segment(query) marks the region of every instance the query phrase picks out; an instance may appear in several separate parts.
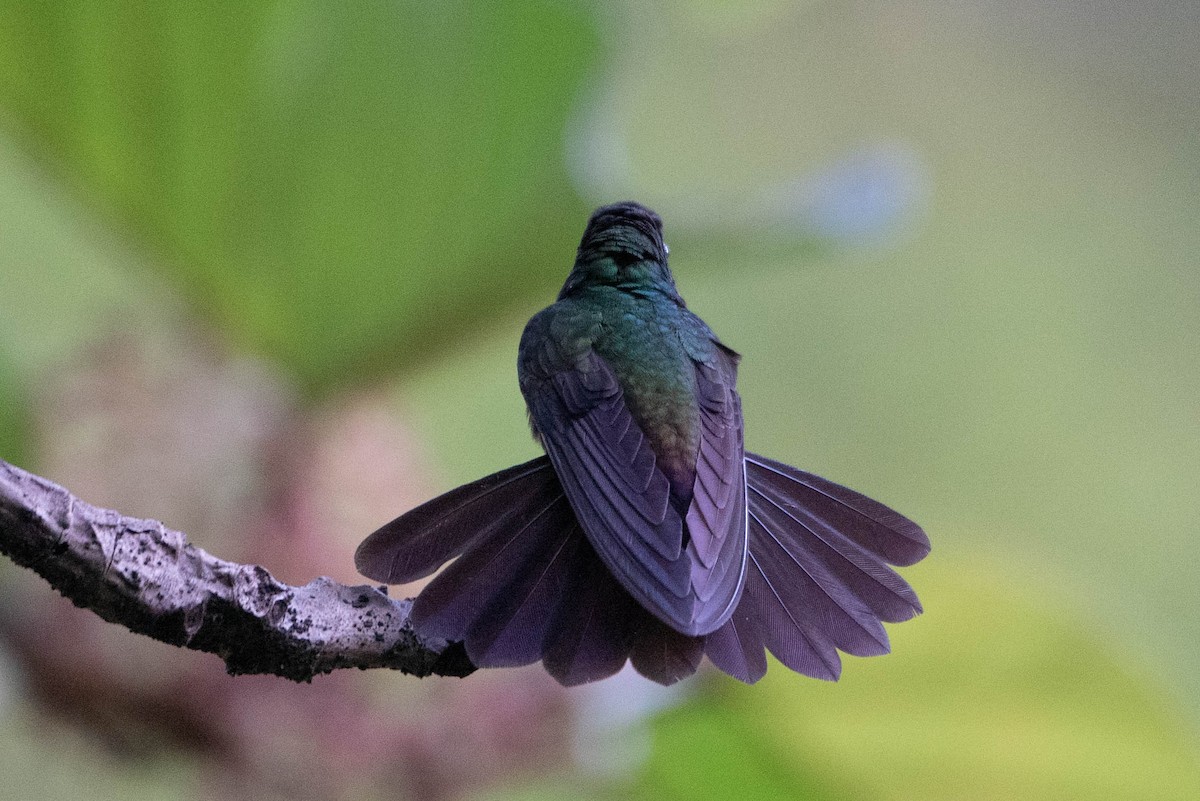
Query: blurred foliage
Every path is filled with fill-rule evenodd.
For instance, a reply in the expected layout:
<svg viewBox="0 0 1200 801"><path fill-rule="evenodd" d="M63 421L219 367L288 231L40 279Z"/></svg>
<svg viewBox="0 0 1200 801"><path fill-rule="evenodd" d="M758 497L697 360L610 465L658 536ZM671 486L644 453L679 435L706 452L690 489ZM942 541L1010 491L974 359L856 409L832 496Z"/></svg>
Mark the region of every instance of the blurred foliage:
<svg viewBox="0 0 1200 801"><path fill-rule="evenodd" d="M804 175L864 148L900 152L931 189L916 234L848 248L803 263L764 248L750 226L739 256L668 234L687 298L746 357L741 374L749 445L889 498L932 530L936 558L996 551L1091 612L1109 635L1150 654L1200 722L1200 616L1179 613L1196 605L1194 562L1199 506L1200 328L1195 325L1200 243L1200 139L1200 27L1170 2L1154 2L1135 13L1110 1L1076 14L1015 1L969 8L922 2L903 6L818 4L805 10L764 3L734 17L715 4L674 3L665 13L632 6L624 52L650 53L633 68L616 68L596 94L622 140L623 160L601 176L609 190L661 199L659 211L683 233L705 208L749 197L781 175ZM653 122L660 113L673 120L672 136L664 137Z"/></svg>
<svg viewBox="0 0 1200 801"><path fill-rule="evenodd" d="M4 277L0 297L0 350L16 372L16 380L27 384L64 364L101 333L119 324L121 318L152 316L160 318L172 313L167 297L106 227L97 224L54 182L47 179L44 168L19 151L12 140L0 134L0 228L4 233L4 248L0 249L0 273Z"/></svg>
<svg viewBox="0 0 1200 801"><path fill-rule="evenodd" d="M194 798L191 788L196 766L183 757L157 764L143 764L117 771L111 757L97 753L81 735L49 725L32 710L26 708L7 716L0 724L0 773L4 778L6 796L31 801L55 801L86 798L92 801L165 801Z"/></svg>
<svg viewBox="0 0 1200 801"><path fill-rule="evenodd" d="M0 458L19 465L25 463L25 447L28 410L24 398L19 394L24 385L19 382L15 374L15 370L0 351Z"/></svg>
<svg viewBox="0 0 1200 801"><path fill-rule="evenodd" d="M589 206L570 190L561 150L567 127L576 182L596 203L635 195L663 213L682 294L745 359L741 373L749 446L867 491L925 523L935 544L932 563L911 572L928 614L892 632L896 654L881 660L850 660L839 685L817 684L775 668L754 688L718 681L653 722L654 748L628 794L648 798L1200 798L1195 722L1200 719L1194 570L1200 339L1195 324L1200 98L1194 33L1165 2L1133 20L1108 2L1088 13L1089 42L1063 47L1078 21L1020 0L952 9L940 4L606 4L598 16L610 31L602 72L597 20L576 3L205 4L0 2L0 277L0 454L19 453L21 418L44 377L103 331L179 314L175 293L233 345L276 358L310 388L346 390L403 371L394 402L436 454L444 488L535 455L513 369L522 322L554 296ZM10 714L0 734L0 772L51 797L186 794L171 777L136 773L23 729ZM577 781L553 777L502 798L561 798Z"/></svg>
<svg viewBox="0 0 1200 801"><path fill-rule="evenodd" d="M849 660L839 684L807 681L775 665L755 688L723 680L710 701L668 714L655 724L657 743L647 776L653 785L677 789L663 797L928 799L1047 799L1184 799L1200 797L1200 770L1184 719L1156 692L1147 690L1145 677L1122 667L1112 648L1080 624L1046 607L1044 595L1020 589L1024 582L1000 579L997 565L952 566L942 563L912 570L929 612L910 624L890 628L895 653L883 660ZM794 796L778 791L780 784L798 789ZM981 619L979 609L997 611Z"/></svg>
<svg viewBox="0 0 1200 801"><path fill-rule="evenodd" d="M552 254L570 247L571 234L546 222L577 218L559 153L561 132L570 104L597 49L590 24L580 9L554 2L460 3L227 3L174 5L151 2L47 4L9 1L0 5L0 100L26 141L55 163L88 200L148 244L155 259L236 342L283 360L309 384L324 386L414 358L422 346L447 337L446 319L462 324L478 318L484 306L512 302L514 283L528 281L531 267L554 274Z"/></svg>
<svg viewBox="0 0 1200 801"><path fill-rule="evenodd" d="M814 777L807 755L800 748L788 750L773 747L778 732L759 718L764 708L740 710L716 703L692 703L661 716L654 724L655 739L651 758L638 784L638 797L651 801L683 801L700 798L733 798L768 801L781 798L823 801L855 797L856 793L845 793L831 789L826 781ZM775 715L795 704L771 709Z"/></svg>

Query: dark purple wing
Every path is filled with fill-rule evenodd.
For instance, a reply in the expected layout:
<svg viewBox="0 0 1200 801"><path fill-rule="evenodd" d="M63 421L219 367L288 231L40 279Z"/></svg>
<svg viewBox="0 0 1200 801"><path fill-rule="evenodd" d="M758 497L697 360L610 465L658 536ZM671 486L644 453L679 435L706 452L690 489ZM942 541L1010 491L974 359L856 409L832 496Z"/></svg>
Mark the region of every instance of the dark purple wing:
<svg viewBox="0 0 1200 801"><path fill-rule="evenodd" d="M639 603L673 625L687 628L695 615L690 589L690 560L683 553L683 521L671 505L669 479L658 469L654 452L625 404L623 392L609 366L592 351L577 366L561 369L525 387L530 414L549 457L584 530L602 560Z"/></svg>
<svg viewBox="0 0 1200 801"><path fill-rule="evenodd" d="M455 560L418 595L411 615L415 629L424 638L462 642L471 661L481 667L517 666L542 660L547 671L562 684L569 686L602 679L620 670L633 653L638 671L661 683L671 683L696 670L703 639L680 635L661 623L634 600L602 562L581 529L548 458L541 457L448 492L399 517L368 537L356 554L356 563L364 574L381 581L406 582L428 575L448 560Z"/></svg>
<svg viewBox="0 0 1200 801"><path fill-rule="evenodd" d="M689 537L687 550L692 559L692 588L704 605L705 616L697 620L698 631L711 632L730 618L739 599L747 567L747 525L745 467L743 444L743 426L740 399L735 389L736 357L731 351L718 350L712 364L696 362L697 395L699 404L700 440L691 502L685 518Z"/></svg>
<svg viewBox="0 0 1200 801"><path fill-rule="evenodd" d="M712 424L720 429L720 438L709 444L701 501L687 514L696 521L699 536L688 539L686 551L684 521L671 503L671 488L650 443L631 414L618 381L609 365L597 353L589 352L575 364L527 381L523 386L534 425L581 524L598 555L638 603L680 633L694 635L711 632L732 614L742 579L744 543L739 551L737 534L725 546L726 534L711 531L704 514L723 526L737 514L741 462L729 452L741 446L740 426L730 426L714 415ZM530 363L528 373L547 365Z"/></svg>
<svg viewBox="0 0 1200 801"><path fill-rule="evenodd" d="M489 539L501 528L530 519L538 510L538 502L548 491L562 493L547 457L540 457L457 488L433 499L388 523L367 537L359 546L355 554L355 564L360 573L374 580L391 584L407 583L429 575L450 559L463 553L474 543Z"/></svg>

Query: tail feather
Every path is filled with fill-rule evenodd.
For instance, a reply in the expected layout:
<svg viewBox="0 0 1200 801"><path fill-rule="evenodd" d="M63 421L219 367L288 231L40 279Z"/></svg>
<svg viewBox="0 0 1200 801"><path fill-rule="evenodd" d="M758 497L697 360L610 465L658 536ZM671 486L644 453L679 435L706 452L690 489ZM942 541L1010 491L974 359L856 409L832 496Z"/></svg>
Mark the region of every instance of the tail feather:
<svg viewBox="0 0 1200 801"><path fill-rule="evenodd" d="M563 525L563 511L570 512L565 497L560 493L549 498L541 497L541 509L522 523L508 519L498 533L472 546L425 587L414 603L412 617L414 627L424 636L464 642L471 660L481 667L492 666L477 660L487 654L488 646L503 635L503 628L520 609L518 598L523 588L528 593L537 589L537 566L548 567L571 524ZM498 618L491 630L485 628L492 618ZM504 608L510 601L517 605L508 609ZM479 637L469 636L478 628Z"/></svg>
<svg viewBox="0 0 1200 801"><path fill-rule="evenodd" d="M786 666L795 671L811 677L827 680L835 680L840 676L841 664L836 647L820 629L808 609L790 604L785 587L776 585L785 584L786 577L770 574L759 554L762 550L752 544L750 557L752 569L748 571L742 603L750 604L748 612L760 622L764 646ZM764 536L752 519L750 530L752 543L764 541Z"/></svg>
<svg viewBox="0 0 1200 801"><path fill-rule="evenodd" d="M582 531L550 463L544 456L461 487L407 513L368 537L355 555L362 573L381 581L403 582L426 575L454 559L418 596L411 617L419 635L463 643L470 659L481 667L521 666L541 660L554 679L569 687L615 674L628 660L646 678L669 685L695 672L705 654L716 667L743 682L754 683L767 673L767 651L793 670L819 679L836 680L842 668L838 650L859 656L885 653L889 644L882 622L904 621L922 610L914 591L887 564L909 565L928 553L929 541L918 526L885 506L829 481L753 454L746 454L748 559L743 593L733 616L712 634L695 638L675 631L641 607L606 567Z"/></svg>
<svg viewBox="0 0 1200 801"><path fill-rule="evenodd" d="M884 505L827 480L755 454L746 453L750 560L743 596L731 624L710 636L705 651L716 666L742 681L756 681L766 669L758 665L763 646L790 669L816 678L836 680L842 668L838 650L862 656L888 652L888 637L881 623L903 621L922 611L918 599L908 584L885 564L912 564L929 552L929 542L922 529Z"/></svg>
<svg viewBox="0 0 1200 801"><path fill-rule="evenodd" d="M778 533L779 521L769 516L752 498L750 523L751 549L755 562L771 592L794 617L801 618L841 650L857 656L879 655L888 651L887 635L881 623L857 595L834 578L825 560Z"/></svg>
<svg viewBox="0 0 1200 801"><path fill-rule="evenodd" d="M878 557L862 548L841 529L836 528L806 507L791 502L770 485L750 487L751 513L761 519L775 542L812 576L833 597L849 598L849 604L841 604L857 618L860 614L890 622L902 622L921 611L920 603L911 587Z"/></svg>
<svg viewBox="0 0 1200 801"><path fill-rule="evenodd" d="M545 645L543 664L548 673L565 686L573 686L609 677L619 671L627 661L631 650L634 624L644 612L614 578L580 532L581 546L575 551L572 572L574 583L571 590L571 602L563 602Z"/></svg>
<svg viewBox="0 0 1200 801"><path fill-rule="evenodd" d="M541 659L558 610L576 582L572 571L575 553L585 543L564 496L552 511L553 519L547 520L542 528L554 538L537 543L538 547L522 564L507 587L497 589L491 602L470 628L465 640L467 654L475 664L485 667L519 666L533 663Z"/></svg>
<svg viewBox="0 0 1200 801"><path fill-rule="evenodd" d="M635 669L643 676L663 685L670 685L696 672L704 654L705 636L690 636L676 631L649 614L643 612L641 624L637 632L630 658Z"/></svg>
<svg viewBox="0 0 1200 801"><path fill-rule="evenodd" d="M715 667L736 679L749 684L755 683L765 675L768 665L758 619L751 609L753 603L738 606L733 616L721 627L707 637L705 644L705 654Z"/></svg>
<svg viewBox="0 0 1200 801"><path fill-rule="evenodd" d="M795 504L803 507L825 520L835 529L871 553L894 565L907 566L918 562L930 552L929 539L917 524L882 504L859 493L815 475L753 453L746 453L747 479L751 486L772 487Z"/></svg>
<svg viewBox="0 0 1200 801"><path fill-rule="evenodd" d="M374 580L392 584L407 583L430 575L448 560L460 555L475 544L500 534L512 521L536 513L538 499L549 488L558 488L558 481L547 457L543 456L464 485L431 500L388 523L367 537L359 546L355 555L356 568L364 575Z"/></svg>

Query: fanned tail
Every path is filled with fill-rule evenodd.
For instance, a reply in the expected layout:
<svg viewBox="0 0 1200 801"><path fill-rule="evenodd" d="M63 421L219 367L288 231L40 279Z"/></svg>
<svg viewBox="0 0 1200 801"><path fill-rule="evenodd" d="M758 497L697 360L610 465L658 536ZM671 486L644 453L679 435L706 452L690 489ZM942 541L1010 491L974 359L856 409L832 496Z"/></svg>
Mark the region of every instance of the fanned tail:
<svg viewBox="0 0 1200 801"><path fill-rule="evenodd" d="M355 564L360 573L374 580L391 584L407 583L430 575L448 560L460 555L473 546L498 535L515 522L526 520L537 511L539 500L559 484L548 459L543 456L477 480L434 498L386 524L366 538L355 551Z"/></svg>
<svg viewBox="0 0 1200 801"><path fill-rule="evenodd" d="M862 656L888 652L888 639L881 623L907 620L922 610L915 593L887 564L909 565L923 558L931 549L926 535L915 523L877 502L840 485L755 454L746 453L750 563L741 603L733 618L706 640L706 655L719 669L745 682L754 683L766 673L765 648L792 670L817 678L835 680L840 674L839 650Z"/></svg>
<svg viewBox="0 0 1200 801"><path fill-rule="evenodd" d="M705 636L690 636L676 631L648 613L642 613L631 654L631 661L635 669L642 675L662 685L670 685L696 672L704 655Z"/></svg>
<svg viewBox="0 0 1200 801"><path fill-rule="evenodd" d="M842 536L856 543L886 563L898 566L909 566L923 559L930 551L930 543L925 533L917 524L881 503L850 489L793 467L753 453L746 453L747 477L751 486L763 488L773 486L794 504L807 509L825 521Z"/></svg>
<svg viewBox="0 0 1200 801"><path fill-rule="evenodd" d="M470 659L479 667L518 666L541 661L556 681L569 686L607 678L630 661L643 676L667 685L694 673L705 654L720 670L751 684L767 673L767 650L790 669L816 678L835 680L841 673L839 650L862 656L886 653L889 641L881 623L907 620L922 610L912 588L887 565L910 565L929 553L929 541L919 526L883 505L849 489L749 452L746 456L748 543L748 565L742 597L731 619L711 634L697 638L674 631L640 606L608 570L581 529L550 462L545 456L478 480L432 500L389 523L368 537L356 552L356 564L364 576L397 584L426 576L448 561L455 560L422 591L414 604L412 619L419 635L463 643Z"/></svg>
<svg viewBox="0 0 1200 801"><path fill-rule="evenodd" d="M439 574L417 597L412 612L413 625L420 635L464 642L468 657L479 667L504 667L531 664L542 657L543 646L572 576L569 569L579 539L573 516L564 496L560 493L542 501L542 507L526 521L516 520L494 536L479 542Z"/></svg>
<svg viewBox="0 0 1200 801"><path fill-rule="evenodd" d="M579 581L573 589L574 603L560 605L553 635L545 641L543 664L548 673L564 686L575 686L611 676L621 669L629 657L635 632L635 622L648 615L619 584L586 541L576 553L577 562L573 574Z"/></svg>
<svg viewBox="0 0 1200 801"><path fill-rule="evenodd" d="M542 457L452 490L386 524L364 541L356 553L356 566L366 577L390 583L402 583L427 576L449 560L455 560L419 593L411 613L414 627L420 636L463 643L468 657L479 667L512 667L542 661L548 673L567 687L605 678L619 671L631 657L639 673L667 685L695 672L703 654L703 638L683 636L669 629L636 603L605 566L582 531L547 457Z"/></svg>

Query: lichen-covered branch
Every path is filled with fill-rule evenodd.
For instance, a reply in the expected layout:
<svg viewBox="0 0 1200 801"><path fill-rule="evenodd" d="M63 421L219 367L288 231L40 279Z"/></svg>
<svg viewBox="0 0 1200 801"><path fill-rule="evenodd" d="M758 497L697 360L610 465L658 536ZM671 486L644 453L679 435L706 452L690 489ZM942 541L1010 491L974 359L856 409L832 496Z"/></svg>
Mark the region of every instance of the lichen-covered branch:
<svg viewBox="0 0 1200 801"><path fill-rule="evenodd" d="M408 623L411 600L394 600L373 586L347 586L322 577L298 588L279 582L263 567L223 561L188 543L185 535L155 521L122 516L115 511L93 507L51 482L0 460L0 552L40 575L65 596L104 619L166 643L218 654L231 674L271 674L302 682L338 668L390 668L416 675L466 675L474 669L460 647L419 640Z"/></svg>

